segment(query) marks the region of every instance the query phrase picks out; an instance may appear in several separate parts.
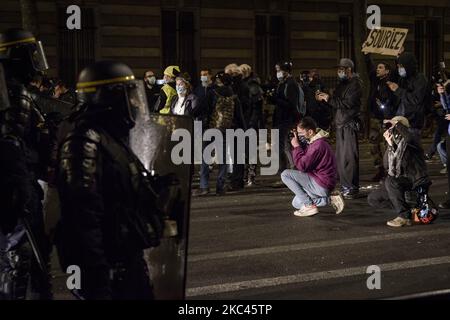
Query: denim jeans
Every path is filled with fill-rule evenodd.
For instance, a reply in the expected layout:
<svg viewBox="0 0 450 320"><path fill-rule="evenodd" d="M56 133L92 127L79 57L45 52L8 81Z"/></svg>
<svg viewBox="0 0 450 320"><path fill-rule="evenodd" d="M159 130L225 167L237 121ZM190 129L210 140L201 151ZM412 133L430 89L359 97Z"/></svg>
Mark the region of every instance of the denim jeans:
<svg viewBox="0 0 450 320"><path fill-rule="evenodd" d="M440 142L437 145L437 150L439 154L442 164L446 166L447 162L447 158L446 145L445 140Z"/></svg>
<svg viewBox="0 0 450 320"><path fill-rule="evenodd" d="M227 171L226 156L226 150L225 143L224 141L223 151L224 157L223 162L225 163L221 164L218 164L219 171L218 173L216 185L216 192L220 192L224 190L226 175ZM200 170L200 188L203 189L208 189L209 187L209 165L205 163L203 156L202 157L202 162ZM206 144L203 146L206 147Z"/></svg>
<svg viewBox="0 0 450 320"><path fill-rule="evenodd" d="M282 172L281 177L283 182L295 195L295 196L292 202L293 208L300 209L304 206L309 206L313 204L319 207L328 205L329 203L330 190L327 189L319 185L311 176L306 173L296 170L287 169Z"/></svg>

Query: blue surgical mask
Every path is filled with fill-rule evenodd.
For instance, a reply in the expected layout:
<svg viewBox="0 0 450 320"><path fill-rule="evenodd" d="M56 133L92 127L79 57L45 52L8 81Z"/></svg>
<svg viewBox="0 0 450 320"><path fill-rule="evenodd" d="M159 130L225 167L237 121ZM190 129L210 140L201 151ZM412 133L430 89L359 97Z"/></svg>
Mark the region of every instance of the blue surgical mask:
<svg viewBox="0 0 450 320"><path fill-rule="evenodd" d="M341 72L340 70L338 73L338 78L341 80L346 80L347 78L347 76L344 71Z"/></svg>
<svg viewBox="0 0 450 320"><path fill-rule="evenodd" d="M407 74L406 71L407 70L403 67L399 67L401 68L398 68L398 72L400 77L405 78Z"/></svg>
<svg viewBox="0 0 450 320"><path fill-rule="evenodd" d="M183 95L186 94L187 90L184 86L176 86L176 90L179 95Z"/></svg>

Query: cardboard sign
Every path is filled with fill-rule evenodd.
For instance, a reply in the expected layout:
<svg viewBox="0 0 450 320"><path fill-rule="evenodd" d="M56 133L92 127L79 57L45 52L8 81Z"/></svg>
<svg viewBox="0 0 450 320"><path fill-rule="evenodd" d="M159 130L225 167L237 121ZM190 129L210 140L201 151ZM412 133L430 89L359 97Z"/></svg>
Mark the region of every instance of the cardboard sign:
<svg viewBox="0 0 450 320"><path fill-rule="evenodd" d="M409 29L386 27L382 27L378 29L372 29L369 34L363 48L361 52L376 53L384 55L388 55L397 56L405 41Z"/></svg>

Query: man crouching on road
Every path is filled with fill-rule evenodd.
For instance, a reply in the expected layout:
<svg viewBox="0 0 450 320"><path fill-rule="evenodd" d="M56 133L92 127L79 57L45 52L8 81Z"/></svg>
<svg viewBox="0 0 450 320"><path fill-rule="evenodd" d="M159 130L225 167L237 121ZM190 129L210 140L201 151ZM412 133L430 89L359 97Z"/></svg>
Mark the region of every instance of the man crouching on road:
<svg viewBox="0 0 450 320"><path fill-rule="evenodd" d="M411 225L411 208L405 196L405 192L413 192L421 188L427 192L431 182L427 173L427 169L424 157L424 152L422 148L418 137L410 131L410 124L407 118L401 116L397 116L389 120L384 120L385 125L389 128L384 132L384 137L388 145L386 152L384 156L385 168L388 168L388 175L379 189L370 193L368 197L368 202L370 206L377 208L393 208L398 216L394 219L387 222L387 225L391 227L399 227Z"/></svg>
<svg viewBox="0 0 450 320"><path fill-rule="evenodd" d="M282 172L281 178L284 183L295 195L292 204L297 210L293 214L300 217L305 217L312 216L318 213L318 207L325 206L331 204L338 215L344 208L344 201L340 192L332 193L332 191L335 187L337 178L336 159L333 151L326 139L329 134L321 129L317 129L317 125L313 119L309 117L305 117L299 123L296 130L293 130L293 136L291 140L293 161L297 170L293 170L287 169Z"/></svg>

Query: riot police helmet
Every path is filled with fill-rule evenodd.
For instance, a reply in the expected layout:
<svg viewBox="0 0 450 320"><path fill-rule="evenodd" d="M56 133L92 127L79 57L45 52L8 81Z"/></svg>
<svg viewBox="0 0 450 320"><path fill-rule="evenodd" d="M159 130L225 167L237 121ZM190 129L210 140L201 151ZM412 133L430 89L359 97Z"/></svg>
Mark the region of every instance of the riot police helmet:
<svg viewBox="0 0 450 320"><path fill-rule="evenodd" d="M48 69L48 65L43 47L41 41L38 41L33 34L29 31L21 29L9 29L0 35L0 59L4 61L8 74L19 79L27 82L31 80L34 75L41 73Z"/></svg>
<svg viewBox="0 0 450 320"><path fill-rule="evenodd" d="M121 126L131 129L135 124L139 116L146 115L148 111L147 101L143 81L136 79L130 67L123 63L109 60L105 60L96 62L82 70L79 76L77 84L77 94L78 100L87 106L86 111L92 114L98 113L102 114L105 119L111 120L116 123L119 121Z"/></svg>

